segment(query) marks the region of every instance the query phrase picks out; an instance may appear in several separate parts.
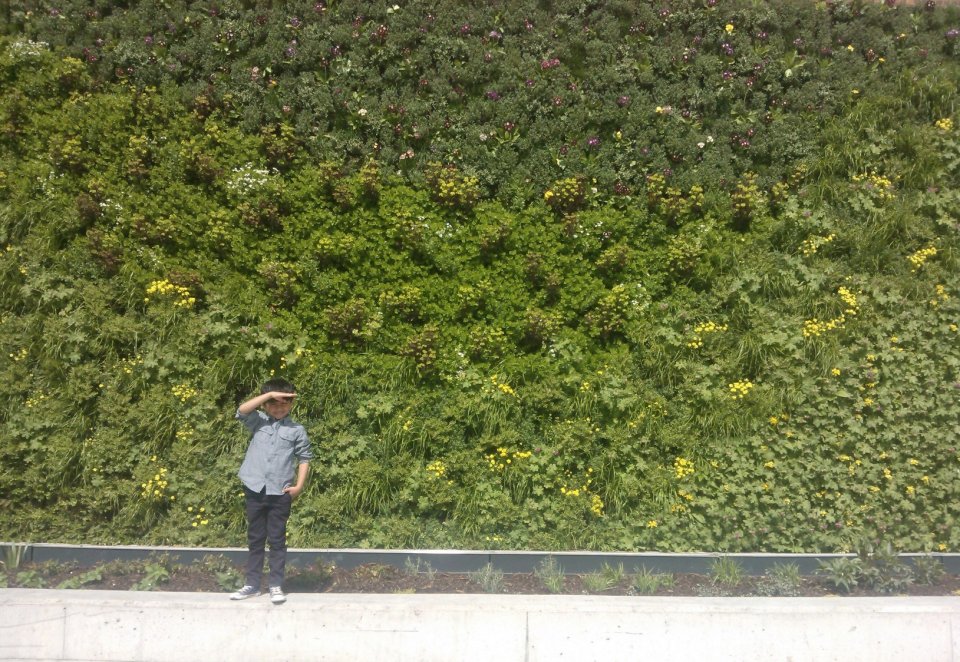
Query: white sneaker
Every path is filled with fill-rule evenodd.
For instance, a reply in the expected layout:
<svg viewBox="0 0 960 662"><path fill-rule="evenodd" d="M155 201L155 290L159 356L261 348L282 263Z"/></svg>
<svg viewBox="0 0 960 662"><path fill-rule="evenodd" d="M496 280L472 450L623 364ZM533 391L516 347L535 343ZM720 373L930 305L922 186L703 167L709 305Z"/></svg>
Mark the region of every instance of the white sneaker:
<svg viewBox="0 0 960 662"><path fill-rule="evenodd" d="M278 586L271 586L269 590L271 602L274 604L283 604L286 600L286 596L282 590L282 588Z"/></svg>
<svg viewBox="0 0 960 662"><path fill-rule="evenodd" d="M241 600L258 596L262 593L257 589L250 585L245 585L230 596L230 600Z"/></svg>

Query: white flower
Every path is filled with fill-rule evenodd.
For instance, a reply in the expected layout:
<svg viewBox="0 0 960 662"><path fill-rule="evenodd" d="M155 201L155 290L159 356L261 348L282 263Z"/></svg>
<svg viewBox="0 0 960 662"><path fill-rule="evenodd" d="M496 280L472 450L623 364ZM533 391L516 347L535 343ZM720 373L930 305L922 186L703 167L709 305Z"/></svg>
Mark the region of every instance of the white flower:
<svg viewBox="0 0 960 662"><path fill-rule="evenodd" d="M358 112L356 113L362 117L366 116L368 112L366 109L362 108L357 111Z"/></svg>
<svg viewBox="0 0 960 662"><path fill-rule="evenodd" d="M38 56L49 49L49 43L41 41L35 42L31 40L21 40L13 42L9 47L9 50L14 57L34 57Z"/></svg>
<svg viewBox="0 0 960 662"><path fill-rule="evenodd" d="M269 180L271 172L265 169L258 169L252 163L248 163L233 169L233 176L226 186L230 191L244 195L248 194L267 183Z"/></svg>

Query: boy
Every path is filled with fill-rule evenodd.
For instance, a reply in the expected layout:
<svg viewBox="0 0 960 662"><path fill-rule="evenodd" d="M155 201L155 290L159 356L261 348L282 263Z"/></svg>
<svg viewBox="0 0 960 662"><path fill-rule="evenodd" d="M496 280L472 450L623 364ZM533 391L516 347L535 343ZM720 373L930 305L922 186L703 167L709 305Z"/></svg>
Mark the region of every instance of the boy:
<svg viewBox="0 0 960 662"><path fill-rule="evenodd" d="M251 432L251 440L239 473L244 488L248 526L248 555L245 585L230 596L233 601L260 595L265 543L270 545L268 585L272 603L280 604L286 601L282 588L286 553L286 525L292 502L303 490L309 470L309 461L313 455L305 428L288 417L297 393L292 383L282 379L274 379L263 383L261 394L241 404L235 415ZM296 482L291 482L296 469Z"/></svg>

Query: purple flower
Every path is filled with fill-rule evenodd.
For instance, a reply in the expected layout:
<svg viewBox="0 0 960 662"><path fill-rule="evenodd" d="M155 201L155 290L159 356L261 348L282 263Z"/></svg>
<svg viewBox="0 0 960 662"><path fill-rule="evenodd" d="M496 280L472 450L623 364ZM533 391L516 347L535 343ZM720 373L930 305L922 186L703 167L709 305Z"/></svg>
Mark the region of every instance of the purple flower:
<svg viewBox="0 0 960 662"><path fill-rule="evenodd" d="M296 28L300 27L301 23L300 19L298 17L294 16L289 19L288 23L289 23L290 27Z"/></svg>
<svg viewBox="0 0 960 662"><path fill-rule="evenodd" d="M489 38L495 40L499 40L503 37L502 33L496 30L492 30L488 35Z"/></svg>
<svg viewBox="0 0 960 662"><path fill-rule="evenodd" d="M149 46L149 45L153 45L154 39L152 35L148 35L144 37L144 43Z"/></svg>
<svg viewBox="0 0 960 662"><path fill-rule="evenodd" d="M946 38L951 41L956 40L960 35L960 29L954 28L949 30L945 34Z"/></svg>
<svg viewBox="0 0 960 662"><path fill-rule="evenodd" d="M617 101L617 105L622 108L627 106L630 102L630 97L626 95L623 95L618 97Z"/></svg>
<svg viewBox="0 0 960 662"><path fill-rule="evenodd" d="M597 149L600 145L600 141L599 137L593 136L588 139L586 144L588 148L593 149Z"/></svg>
<svg viewBox="0 0 960 662"><path fill-rule="evenodd" d="M471 30L471 26L468 24L463 24L459 29L459 34L462 36L466 36L470 34Z"/></svg>
<svg viewBox="0 0 960 662"><path fill-rule="evenodd" d="M534 86L534 84L535 84L533 80L528 78L525 82L525 86L529 88Z"/></svg>
<svg viewBox="0 0 960 662"><path fill-rule="evenodd" d="M728 70L723 70L722 75L723 80L728 81L735 77L734 76L733 72L732 72Z"/></svg>
<svg viewBox="0 0 960 662"><path fill-rule="evenodd" d="M724 55L729 56L734 56L734 49L732 45L728 42L721 43L721 49Z"/></svg>
<svg viewBox="0 0 960 662"><path fill-rule="evenodd" d="M488 99L492 101L496 101L500 100L501 96L498 92L491 90L486 93L487 100Z"/></svg>

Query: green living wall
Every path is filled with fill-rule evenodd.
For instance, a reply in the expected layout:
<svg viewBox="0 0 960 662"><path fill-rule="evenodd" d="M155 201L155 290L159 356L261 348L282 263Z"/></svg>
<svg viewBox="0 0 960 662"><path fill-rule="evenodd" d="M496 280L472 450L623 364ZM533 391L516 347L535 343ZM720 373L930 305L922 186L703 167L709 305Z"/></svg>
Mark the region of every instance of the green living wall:
<svg viewBox="0 0 960 662"><path fill-rule="evenodd" d="M0 416L0 539L58 542L243 545L245 526L237 470L248 440L232 412L272 374L292 379L301 393L294 414L309 430L318 459L288 529L292 546L765 551L836 551L879 540L909 551L960 550L960 263L959 11L932 3L683 1L325 2L9 2L0 13Z"/></svg>

